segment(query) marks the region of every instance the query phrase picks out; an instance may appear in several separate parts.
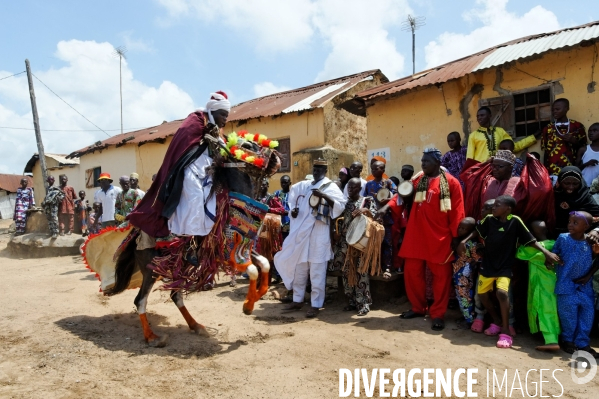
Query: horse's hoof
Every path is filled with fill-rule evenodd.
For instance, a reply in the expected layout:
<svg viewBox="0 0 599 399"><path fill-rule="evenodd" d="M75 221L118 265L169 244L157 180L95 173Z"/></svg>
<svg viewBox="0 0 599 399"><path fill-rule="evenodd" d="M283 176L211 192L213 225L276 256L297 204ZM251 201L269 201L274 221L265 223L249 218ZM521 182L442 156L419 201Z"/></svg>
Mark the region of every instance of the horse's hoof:
<svg viewBox="0 0 599 399"><path fill-rule="evenodd" d="M169 335L165 334L161 337L159 337L149 342L148 343L149 347L162 348L166 346L167 346L168 342L168 336Z"/></svg>
<svg viewBox="0 0 599 399"><path fill-rule="evenodd" d="M243 309L243 313L247 315L251 315L253 313L253 309L249 309L244 307Z"/></svg>
<svg viewBox="0 0 599 399"><path fill-rule="evenodd" d="M206 328L203 326L199 324L193 328L192 329L193 332L198 334L200 337L204 337L206 338L210 337L210 335Z"/></svg>

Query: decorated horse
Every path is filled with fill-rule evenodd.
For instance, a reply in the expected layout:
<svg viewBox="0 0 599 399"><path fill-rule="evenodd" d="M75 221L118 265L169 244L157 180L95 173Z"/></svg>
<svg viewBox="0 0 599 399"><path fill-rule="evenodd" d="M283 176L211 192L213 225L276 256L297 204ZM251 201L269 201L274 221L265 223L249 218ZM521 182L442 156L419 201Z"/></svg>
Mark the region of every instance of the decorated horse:
<svg viewBox="0 0 599 399"><path fill-rule="evenodd" d="M155 181L144 199L148 198L146 205L140 202L138 215L143 214L144 219L130 216L130 222L115 228L110 228L88 237L83 247L84 259L87 266L101 281L100 291L111 297L128 289L140 288L134 301L140 318L146 343L161 348L167 344L167 335L157 336L151 329L146 316L146 305L151 289L157 280L162 280L161 290L170 291L170 297L181 313L191 330L202 336L209 336L205 327L194 319L186 308L183 299L184 294L211 289L219 272L230 274L246 272L250 280L248 292L243 305L243 312L248 315L252 313L255 303L268 291L270 263L253 249L269 207L254 200L262 180L275 174L280 166L280 159L275 149L278 143L260 135L243 132L229 134L225 140L220 135L218 127L207 125L211 127L196 146L192 146L165 178ZM214 223L208 236L168 236L162 239L155 239L138 227L140 220L151 220L154 216L142 211L161 204L161 214L155 223L163 223L173 196L179 195L182 188L181 173L198 152L209 153L213 161L206 174L212 179L212 187L205 201L216 199L216 212L212 216ZM193 206L205 206L199 202Z"/></svg>

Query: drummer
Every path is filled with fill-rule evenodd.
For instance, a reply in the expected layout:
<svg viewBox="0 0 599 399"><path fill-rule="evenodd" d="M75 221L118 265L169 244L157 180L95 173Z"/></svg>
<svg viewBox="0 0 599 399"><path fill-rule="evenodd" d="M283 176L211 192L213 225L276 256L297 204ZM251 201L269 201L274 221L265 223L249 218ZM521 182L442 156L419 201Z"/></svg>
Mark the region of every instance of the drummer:
<svg viewBox="0 0 599 399"><path fill-rule="evenodd" d="M365 186L367 182L365 179L361 178L361 174L363 169L363 165L360 161L356 161L351 164L349 168L349 172L350 178L359 178L361 181L362 192L360 193L363 197L364 195ZM346 185L343 191L343 194L347 200L348 197L348 190L347 185Z"/></svg>
<svg viewBox="0 0 599 399"><path fill-rule="evenodd" d="M389 179L384 177L385 173L386 163L379 161L372 163L372 170L373 180L367 182L364 192L364 196L374 198L376 204L377 210L385 206L393 195L397 193L397 187L394 182ZM377 216L382 217L383 224L385 228L385 236L381 250L381 256L382 268L384 271L383 278L388 279L391 277L391 269L393 262L393 255L392 251L393 245L392 234L393 218L389 210L384 213Z"/></svg>
<svg viewBox="0 0 599 399"><path fill-rule="evenodd" d="M373 217L376 211L376 206L374 200L369 197L363 197L360 195L361 187L361 181L357 178L351 178L347 185L348 187L349 197L344 210L336 224L339 228L334 237L335 241L333 246L334 258L329 263L328 271L332 271L343 270L342 277L345 295L348 297L349 304L342 309L345 311L357 311L358 316L364 316L369 312L372 301L370 290L368 273L357 273L353 276L349 276L349 267L344 267L348 250L348 246L346 235L350 224L356 216L361 214ZM355 263L360 267L361 260L357 260ZM357 251L361 259L363 252Z"/></svg>

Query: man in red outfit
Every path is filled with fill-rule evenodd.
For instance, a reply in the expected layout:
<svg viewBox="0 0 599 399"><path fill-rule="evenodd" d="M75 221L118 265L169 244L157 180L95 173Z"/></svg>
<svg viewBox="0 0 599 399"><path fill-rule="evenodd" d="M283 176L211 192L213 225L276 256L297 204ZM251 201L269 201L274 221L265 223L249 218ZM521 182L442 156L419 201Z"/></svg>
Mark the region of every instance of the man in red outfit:
<svg viewBox="0 0 599 399"><path fill-rule="evenodd" d="M404 271L405 284L408 298L412 306L411 310L401 313L400 318L407 319L424 316L427 310L425 270L426 265L434 276L433 284L434 302L428 310L432 319L432 329L438 331L445 328L444 317L448 304L451 284L453 252L451 245L453 238L457 236L457 228L460 222L465 216L463 204L462 188L458 180L441 169L441 152L434 148L426 148L421 159L422 172L413 179L415 195L399 257L405 258Z"/></svg>

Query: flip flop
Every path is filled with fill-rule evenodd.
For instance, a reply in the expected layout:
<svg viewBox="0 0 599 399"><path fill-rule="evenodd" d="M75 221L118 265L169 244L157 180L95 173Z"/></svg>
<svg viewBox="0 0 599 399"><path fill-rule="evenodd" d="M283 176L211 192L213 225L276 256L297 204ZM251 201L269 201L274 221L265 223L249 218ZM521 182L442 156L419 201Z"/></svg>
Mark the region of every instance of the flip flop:
<svg viewBox="0 0 599 399"><path fill-rule="evenodd" d="M495 336L501 333L501 327L494 323L492 323L484 332L485 335L490 336Z"/></svg>
<svg viewBox="0 0 599 399"><path fill-rule="evenodd" d="M471 330L472 331L476 333L482 333L484 329L484 321L480 319L475 319L470 328Z"/></svg>
<svg viewBox="0 0 599 399"><path fill-rule="evenodd" d="M510 335L506 334L499 334L499 338L496 345L499 348L511 348L513 343L512 337Z"/></svg>
<svg viewBox="0 0 599 399"><path fill-rule="evenodd" d="M560 349L559 344L555 343L553 344L548 344L537 346L535 349L539 351L546 352L552 352L557 351Z"/></svg>
<svg viewBox="0 0 599 399"><path fill-rule="evenodd" d="M412 310L408 310L408 311L403 312L399 317L403 319L410 319L419 317L423 317L426 315L419 313L417 313Z"/></svg>

